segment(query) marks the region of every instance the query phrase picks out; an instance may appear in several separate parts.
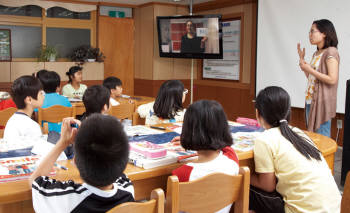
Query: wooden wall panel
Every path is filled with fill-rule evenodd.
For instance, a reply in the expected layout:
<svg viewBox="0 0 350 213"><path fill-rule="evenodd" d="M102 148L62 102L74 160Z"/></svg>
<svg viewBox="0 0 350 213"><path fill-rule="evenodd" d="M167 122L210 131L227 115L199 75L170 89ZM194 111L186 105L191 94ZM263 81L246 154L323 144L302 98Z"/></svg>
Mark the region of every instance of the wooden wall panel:
<svg viewBox="0 0 350 213"><path fill-rule="evenodd" d="M68 75L67 77L66 72L68 72L70 67L74 66L77 64L74 62L46 62L44 66L45 68L46 69L50 71L54 71L58 73L60 75L61 81L68 81ZM85 79L84 76L84 69L83 72L83 80Z"/></svg>
<svg viewBox="0 0 350 213"><path fill-rule="evenodd" d="M173 79L190 79L191 77L191 64L192 59L173 59L174 61L174 68ZM193 68L194 75L194 79L197 79L197 61L198 60L194 59Z"/></svg>
<svg viewBox="0 0 350 213"><path fill-rule="evenodd" d="M132 95L134 94L134 19L124 19L101 16L99 18L99 26L98 33L99 47L106 57L104 64L104 77L115 76L121 79L123 83L123 91L125 94Z"/></svg>
<svg viewBox="0 0 350 213"><path fill-rule="evenodd" d="M159 16L164 16L176 14L176 7L171 5L154 5L154 23L153 28L154 34L153 41L154 45L153 54L153 80L158 80L173 79L174 77L174 62L173 58L169 58L159 57L159 50L158 37L157 22L156 17Z"/></svg>
<svg viewBox="0 0 350 213"><path fill-rule="evenodd" d="M104 63L100 63L96 62L95 63L87 62L83 64L83 79L86 80L104 80ZM84 72L84 70L88 70L88 72Z"/></svg>
<svg viewBox="0 0 350 213"><path fill-rule="evenodd" d="M155 32L153 31L154 27L154 18L153 5L145 7L139 8L140 12L141 19L140 21L141 25L139 33L141 38L140 53L141 51L140 60L140 65L141 63L139 74L140 74L139 78L145 79L149 79L149 80L153 79L153 67L154 35ZM138 10L138 7L137 9L134 10Z"/></svg>
<svg viewBox="0 0 350 213"><path fill-rule="evenodd" d="M44 63L42 62L11 62L11 76L10 81L12 82L19 77L25 75L32 75L32 73L34 73L42 69L44 69Z"/></svg>
<svg viewBox="0 0 350 213"><path fill-rule="evenodd" d="M10 82L10 78L11 62L1 62L0 65L0 82Z"/></svg>
<svg viewBox="0 0 350 213"><path fill-rule="evenodd" d="M0 82L0 91L3 91L10 92L10 90L12 83L10 82Z"/></svg>
<svg viewBox="0 0 350 213"><path fill-rule="evenodd" d="M134 22L135 30L134 36L135 40L134 62L134 77L137 78L141 78L141 46L142 42L141 31L141 9L133 9Z"/></svg>

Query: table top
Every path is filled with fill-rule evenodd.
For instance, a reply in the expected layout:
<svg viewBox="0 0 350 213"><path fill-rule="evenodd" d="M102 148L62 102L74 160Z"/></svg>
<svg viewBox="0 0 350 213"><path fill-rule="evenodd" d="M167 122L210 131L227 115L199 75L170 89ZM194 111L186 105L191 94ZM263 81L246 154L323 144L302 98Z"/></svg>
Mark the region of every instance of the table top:
<svg viewBox="0 0 350 213"><path fill-rule="evenodd" d="M11 203L27 200L31 200L31 187L28 183L28 180L17 181L4 183L0 183L0 204ZM128 163L125 173L131 180L139 180L146 179L163 175L171 174L171 171L179 167L182 163L177 163L169 165L163 166L150 169L144 169ZM337 146L336 142L330 138L325 136L310 132L306 132L309 136L315 143L323 155L326 156L335 153ZM68 170L56 169L56 174L52 177L61 180L69 180L73 179L77 182L81 182L78 170L76 168L72 160L58 162L62 165L68 168ZM249 160L253 160L253 151L242 152L237 150L236 152L240 161Z"/></svg>

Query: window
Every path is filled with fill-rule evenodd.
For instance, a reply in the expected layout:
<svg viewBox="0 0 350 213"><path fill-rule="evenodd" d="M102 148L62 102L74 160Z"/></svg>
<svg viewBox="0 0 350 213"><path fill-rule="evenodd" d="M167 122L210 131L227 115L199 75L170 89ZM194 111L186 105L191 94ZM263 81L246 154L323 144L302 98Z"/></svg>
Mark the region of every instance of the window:
<svg viewBox="0 0 350 213"><path fill-rule="evenodd" d="M90 45L90 30L88 29L82 29L60 28L47 28L46 34L47 40L47 45L54 46L55 46L59 53L60 57L68 58L72 54L73 50L74 49L82 45Z"/></svg>
<svg viewBox="0 0 350 213"><path fill-rule="evenodd" d="M40 27L24 26L14 26L0 25L1 30L2 29L10 29L11 31L11 36L12 54L12 58L35 58L38 56L39 50L41 46L42 40L42 28Z"/></svg>
<svg viewBox="0 0 350 213"><path fill-rule="evenodd" d="M46 15L47 17L56 18L61 18L78 19L82 19L89 20L90 18L90 12L75 12L68 10L64 8L58 7L53 7L48 9Z"/></svg>
<svg viewBox="0 0 350 213"><path fill-rule="evenodd" d="M42 17L42 8L38 6L32 5L25 6L19 7L11 7L1 6L0 4L0 15L8 15L25 16L38 17Z"/></svg>

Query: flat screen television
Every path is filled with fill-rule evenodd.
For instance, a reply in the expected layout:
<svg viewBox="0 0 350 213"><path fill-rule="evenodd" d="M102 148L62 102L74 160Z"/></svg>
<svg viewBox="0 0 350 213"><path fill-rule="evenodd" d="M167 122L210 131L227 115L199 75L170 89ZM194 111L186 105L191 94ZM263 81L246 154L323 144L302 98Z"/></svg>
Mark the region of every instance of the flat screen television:
<svg viewBox="0 0 350 213"><path fill-rule="evenodd" d="M223 57L222 37L221 20L221 15L197 15L195 16L157 16L158 41L159 47L159 53L160 57L190 58L209 59L222 59Z"/></svg>

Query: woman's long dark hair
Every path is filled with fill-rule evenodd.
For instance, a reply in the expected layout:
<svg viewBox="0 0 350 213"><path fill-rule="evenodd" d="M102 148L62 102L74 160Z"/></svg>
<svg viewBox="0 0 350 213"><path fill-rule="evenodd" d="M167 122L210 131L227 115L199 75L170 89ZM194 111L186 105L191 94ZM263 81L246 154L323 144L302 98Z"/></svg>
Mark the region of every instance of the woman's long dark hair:
<svg viewBox="0 0 350 213"><path fill-rule="evenodd" d="M322 19L320 20L316 20L312 23L315 24L317 29L322 33L325 35L325 40L324 45L322 49L325 49L329 47L333 47L337 48L338 42L336 31L332 22L326 19Z"/></svg>
<svg viewBox="0 0 350 213"><path fill-rule="evenodd" d="M155 115L161 118L166 119L172 119L176 116L177 112L183 109L182 103L182 99L184 90L184 86L182 82L178 80L168 80L162 84L158 92L158 94L153 107Z"/></svg>
<svg viewBox="0 0 350 213"><path fill-rule="evenodd" d="M260 91L256 99L255 106L259 114L267 123L273 127L279 127L282 135L289 141L290 141L297 150L304 156L309 160L312 158L317 160L321 160L320 151L314 146L312 144L310 140L299 135L290 128L288 124L290 117L291 110L290 103L290 98L288 94L285 90L280 87L270 86Z"/></svg>

